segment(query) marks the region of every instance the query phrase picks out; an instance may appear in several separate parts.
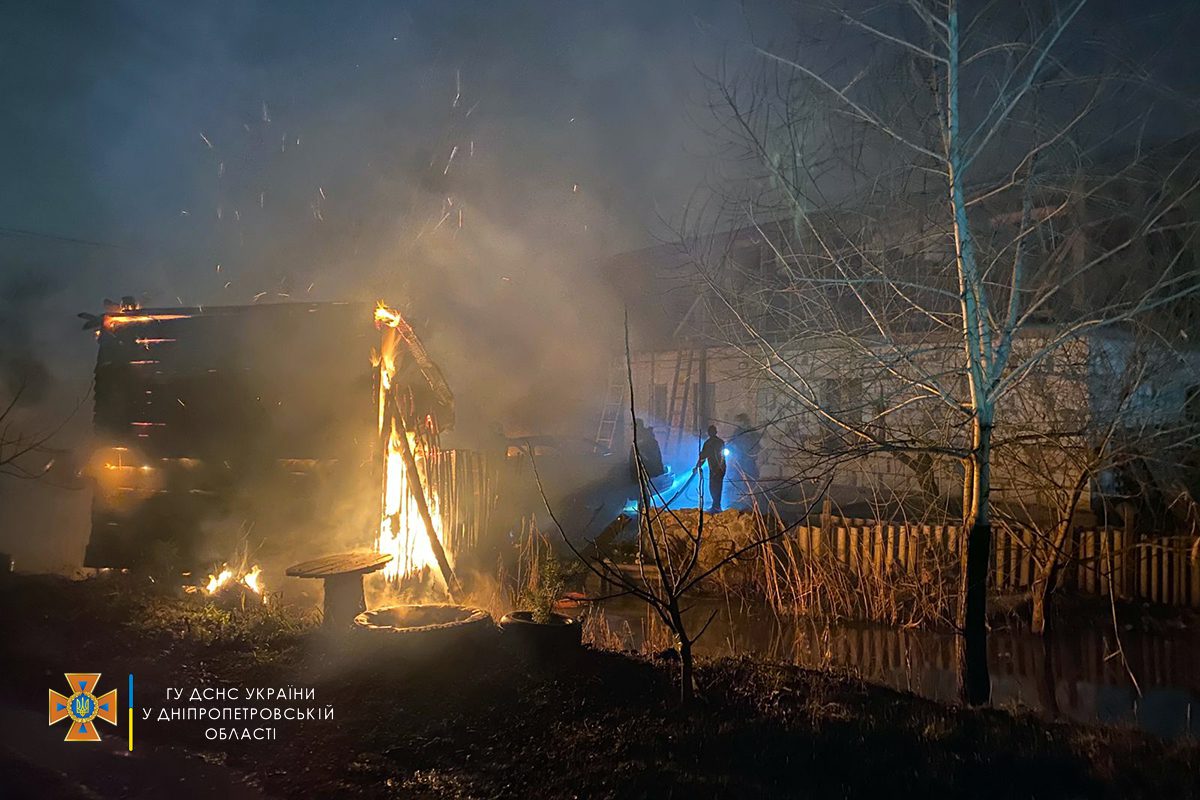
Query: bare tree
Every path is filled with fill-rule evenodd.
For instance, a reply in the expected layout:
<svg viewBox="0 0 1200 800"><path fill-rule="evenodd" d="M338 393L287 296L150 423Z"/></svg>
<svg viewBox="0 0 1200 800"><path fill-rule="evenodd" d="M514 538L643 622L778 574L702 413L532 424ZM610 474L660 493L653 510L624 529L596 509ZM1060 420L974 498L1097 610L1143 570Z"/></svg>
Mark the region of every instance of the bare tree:
<svg viewBox="0 0 1200 800"><path fill-rule="evenodd" d="M722 206L684 223L703 229L748 228L769 256L751 279L731 283L730 252L707 237L696 253L718 337L741 352L788 403L776 427L792 420L798 463L890 460L907 464L927 491L951 471L961 490L944 505L959 514L968 533L962 551L958 618L963 699L980 704L991 696L986 655L986 603L996 440L1014 436L1027 422L1015 413L1012 398L1065 347L1101 329L1121 326L1190 302L1200 283L1194 259L1197 183L1195 145L1185 140L1163 148L1148 147L1143 131L1149 116L1124 113L1116 126L1102 114L1147 92L1144 79L1128 65L1096 75L1078 72L1065 52L1072 25L1087 0L1023 5L987 4L967 15L957 0L908 0L852 10L840 5L825 10L838 28L840 52L870 52L861 63L793 56L776 48L756 48L764 66L748 80L720 79L718 127L739 170L721 186ZM1124 156L1108 155L1119 144Z"/></svg>
<svg viewBox="0 0 1200 800"><path fill-rule="evenodd" d="M40 478L48 472L53 463L52 452L48 444L57 429L48 431L28 431L17 418L21 400L25 393L27 384L22 380L12 392L8 401L0 410L0 476L28 480Z"/></svg>
<svg viewBox="0 0 1200 800"><path fill-rule="evenodd" d="M1200 422L1189 407L1200 380L1200 351L1173 346L1160 332L1139 327L1123 327L1060 348L1052 370L1042 369L1030 374L1021 392L1012 395L1010 406L1029 422L1024 431L996 442L996 472L1004 477L1006 503L998 505L996 515L1006 535L1018 537L1031 556L1030 606L1032 631L1041 635L1047 629L1049 601L1066 569L1078 561L1073 534L1082 516L1106 529L1117 521L1129 529L1144 515L1157 532L1169 529L1195 536L1190 480L1200 443ZM1166 519L1174 508L1179 519Z"/></svg>

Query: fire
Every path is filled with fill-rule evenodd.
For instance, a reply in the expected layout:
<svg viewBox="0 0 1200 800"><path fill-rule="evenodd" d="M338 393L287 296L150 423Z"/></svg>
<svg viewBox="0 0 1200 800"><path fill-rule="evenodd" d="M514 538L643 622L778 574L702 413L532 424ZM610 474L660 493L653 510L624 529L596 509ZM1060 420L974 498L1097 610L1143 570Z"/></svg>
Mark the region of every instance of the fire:
<svg viewBox="0 0 1200 800"><path fill-rule="evenodd" d="M374 315L377 326L386 329L376 366L379 370L379 406L378 423L381 440L386 435L387 451L385 460L381 523L376 550L394 556L383 571L387 579L396 580L429 567L437 574L437 561L421 516L408 476L404 453L405 440L421 473L425 457L414 432L403 430L395 415L389 413L389 404L392 400L392 382L396 372L398 351L401 340L412 336L412 330L400 314L380 301ZM418 486L427 489L425 497L436 535L444 542L438 496L431 488L425 476L418 476Z"/></svg>
<svg viewBox="0 0 1200 800"><path fill-rule="evenodd" d="M207 584L203 588L204 593L208 595L215 595L233 586L243 586L262 598L263 602L267 603L267 596L261 578L262 568L258 565L252 566L249 570L238 575L226 563L217 575L210 574Z"/></svg>
<svg viewBox="0 0 1200 800"><path fill-rule="evenodd" d="M247 574L243 576L242 581L246 586L259 595L264 595L263 586L260 584L261 568L256 564Z"/></svg>
<svg viewBox="0 0 1200 800"><path fill-rule="evenodd" d="M382 323L392 327L398 327L403 321L399 313L387 306L383 301L379 301L374 315L377 323Z"/></svg>
<svg viewBox="0 0 1200 800"><path fill-rule="evenodd" d="M226 567L221 571L219 575L210 575L209 580L205 588L206 593L211 594L215 593L230 581L233 576L233 571Z"/></svg>
<svg viewBox="0 0 1200 800"><path fill-rule="evenodd" d="M398 311L389 307L381 300L377 305L374 316L376 323L396 330L400 336L409 341L415 340L415 334L412 328Z"/></svg>
<svg viewBox="0 0 1200 800"><path fill-rule="evenodd" d="M380 423L381 429L383 422L383 405L385 401L385 394L391 389L391 381L395 374L397 351L401 337L411 330L398 312L386 306L383 301L379 301L374 316L377 326L386 326L397 333L385 335L379 356L380 380Z"/></svg>
<svg viewBox="0 0 1200 800"><path fill-rule="evenodd" d="M103 328L110 330L129 325L144 324L159 321L165 321L189 318L190 315L182 314L111 314L103 316Z"/></svg>
<svg viewBox="0 0 1200 800"><path fill-rule="evenodd" d="M429 567L436 571L437 562L410 486L402 450L401 434L393 419L385 465L383 511L376 550L394 556L384 570L385 577L392 581ZM428 492L427 501L436 534L444 542L437 493ZM407 437L419 467L423 461L413 433L408 431Z"/></svg>

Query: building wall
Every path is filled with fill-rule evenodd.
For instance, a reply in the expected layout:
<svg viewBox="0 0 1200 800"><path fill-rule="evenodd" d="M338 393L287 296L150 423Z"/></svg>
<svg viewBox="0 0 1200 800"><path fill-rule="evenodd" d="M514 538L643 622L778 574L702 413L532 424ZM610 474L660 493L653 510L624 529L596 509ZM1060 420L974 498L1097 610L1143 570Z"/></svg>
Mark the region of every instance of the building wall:
<svg viewBox="0 0 1200 800"><path fill-rule="evenodd" d="M852 347L827 344L788 350L772 371L746 354L728 348L636 352L632 363L637 414L654 427L668 459L682 462L692 455L709 421L728 439L734 432L739 413L764 431L758 467L763 481L810 477L815 483L832 474L831 494L838 503L864 501L887 502L931 493L957 500L961 497L962 467L949 457L922 461L891 453L862 454L839 462L820 452L841 450L837 429L800 398L808 398L840 418L893 442L906 437L967 447L965 418L940 400L912 401L912 389L880 367L881 353L855 354ZM1120 382L1137 379L1138 385L1122 411L1130 425L1160 424L1183 413L1186 398L1194 388L1200 361L1175 358L1178 368L1129 369L1135 344L1117 335L1070 340L1049 356L1038 355L1056 331L1033 331L1013 344L1013 366L1032 360L1037 363L1003 399L995 439L1007 442L993 460L993 499L1032 509L1055 506L1075 479L1087 437L1103 427L1114 411L1115 399L1128 391ZM922 342L917 372L936 375L955 399L965 397L965 378L953 373L961 356L956 343L948 339L942 347ZM704 419L697 417L695 393L703 357L713 398ZM1056 432L1056 446L1046 447L1031 432ZM676 385L674 417L669 413L672 387ZM684 381L690 383L684 408Z"/></svg>

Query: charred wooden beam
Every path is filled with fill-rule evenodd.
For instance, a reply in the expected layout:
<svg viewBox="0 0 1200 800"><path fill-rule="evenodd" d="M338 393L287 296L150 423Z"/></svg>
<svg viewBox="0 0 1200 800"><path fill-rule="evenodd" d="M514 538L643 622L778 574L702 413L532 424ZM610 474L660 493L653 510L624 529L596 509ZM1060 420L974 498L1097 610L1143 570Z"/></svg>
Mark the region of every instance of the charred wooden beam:
<svg viewBox="0 0 1200 800"><path fill-rule="evenodd" d="M425 527L428 538L451 599L457 600L461 595L461 587L449 563L440 539L437 534L428 505L424 487L408 437L409 426L402 410L397 401L395 411L395 420L399 422L403 433L399 436L402 446L401 452L407 473L407 485L412 494Z"/></svg>

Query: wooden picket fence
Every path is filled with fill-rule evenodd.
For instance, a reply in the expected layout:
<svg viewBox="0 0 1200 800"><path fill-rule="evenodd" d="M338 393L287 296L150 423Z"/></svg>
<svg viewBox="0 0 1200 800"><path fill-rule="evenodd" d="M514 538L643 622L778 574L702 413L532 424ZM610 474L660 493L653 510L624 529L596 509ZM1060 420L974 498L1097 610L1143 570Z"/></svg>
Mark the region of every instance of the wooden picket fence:
<svg viewBox="0 0 1200 800"><path fill-rule="evenodd" d="M1068 543L1067 562L1062 579L1066 589L1088 594L1108 595L1110 591L1119 599L1148 601L1167 605L1200 607L1200 547L1192 537L1141 537L1119 528L1076 530ZM830 557L857 572L873 571L880 576L896 570L914 573L933 563L951 563L958 551L962 531L960 526L880 523L865 519L833 517L823 526L799 526L791 533L789 544L801 555ZM993 532L993 548L989 582L996 593L1016 593L1031 587L1036 572L1033 557L1036 533L1029 529L1007 530L997 527Z"/></svg>

